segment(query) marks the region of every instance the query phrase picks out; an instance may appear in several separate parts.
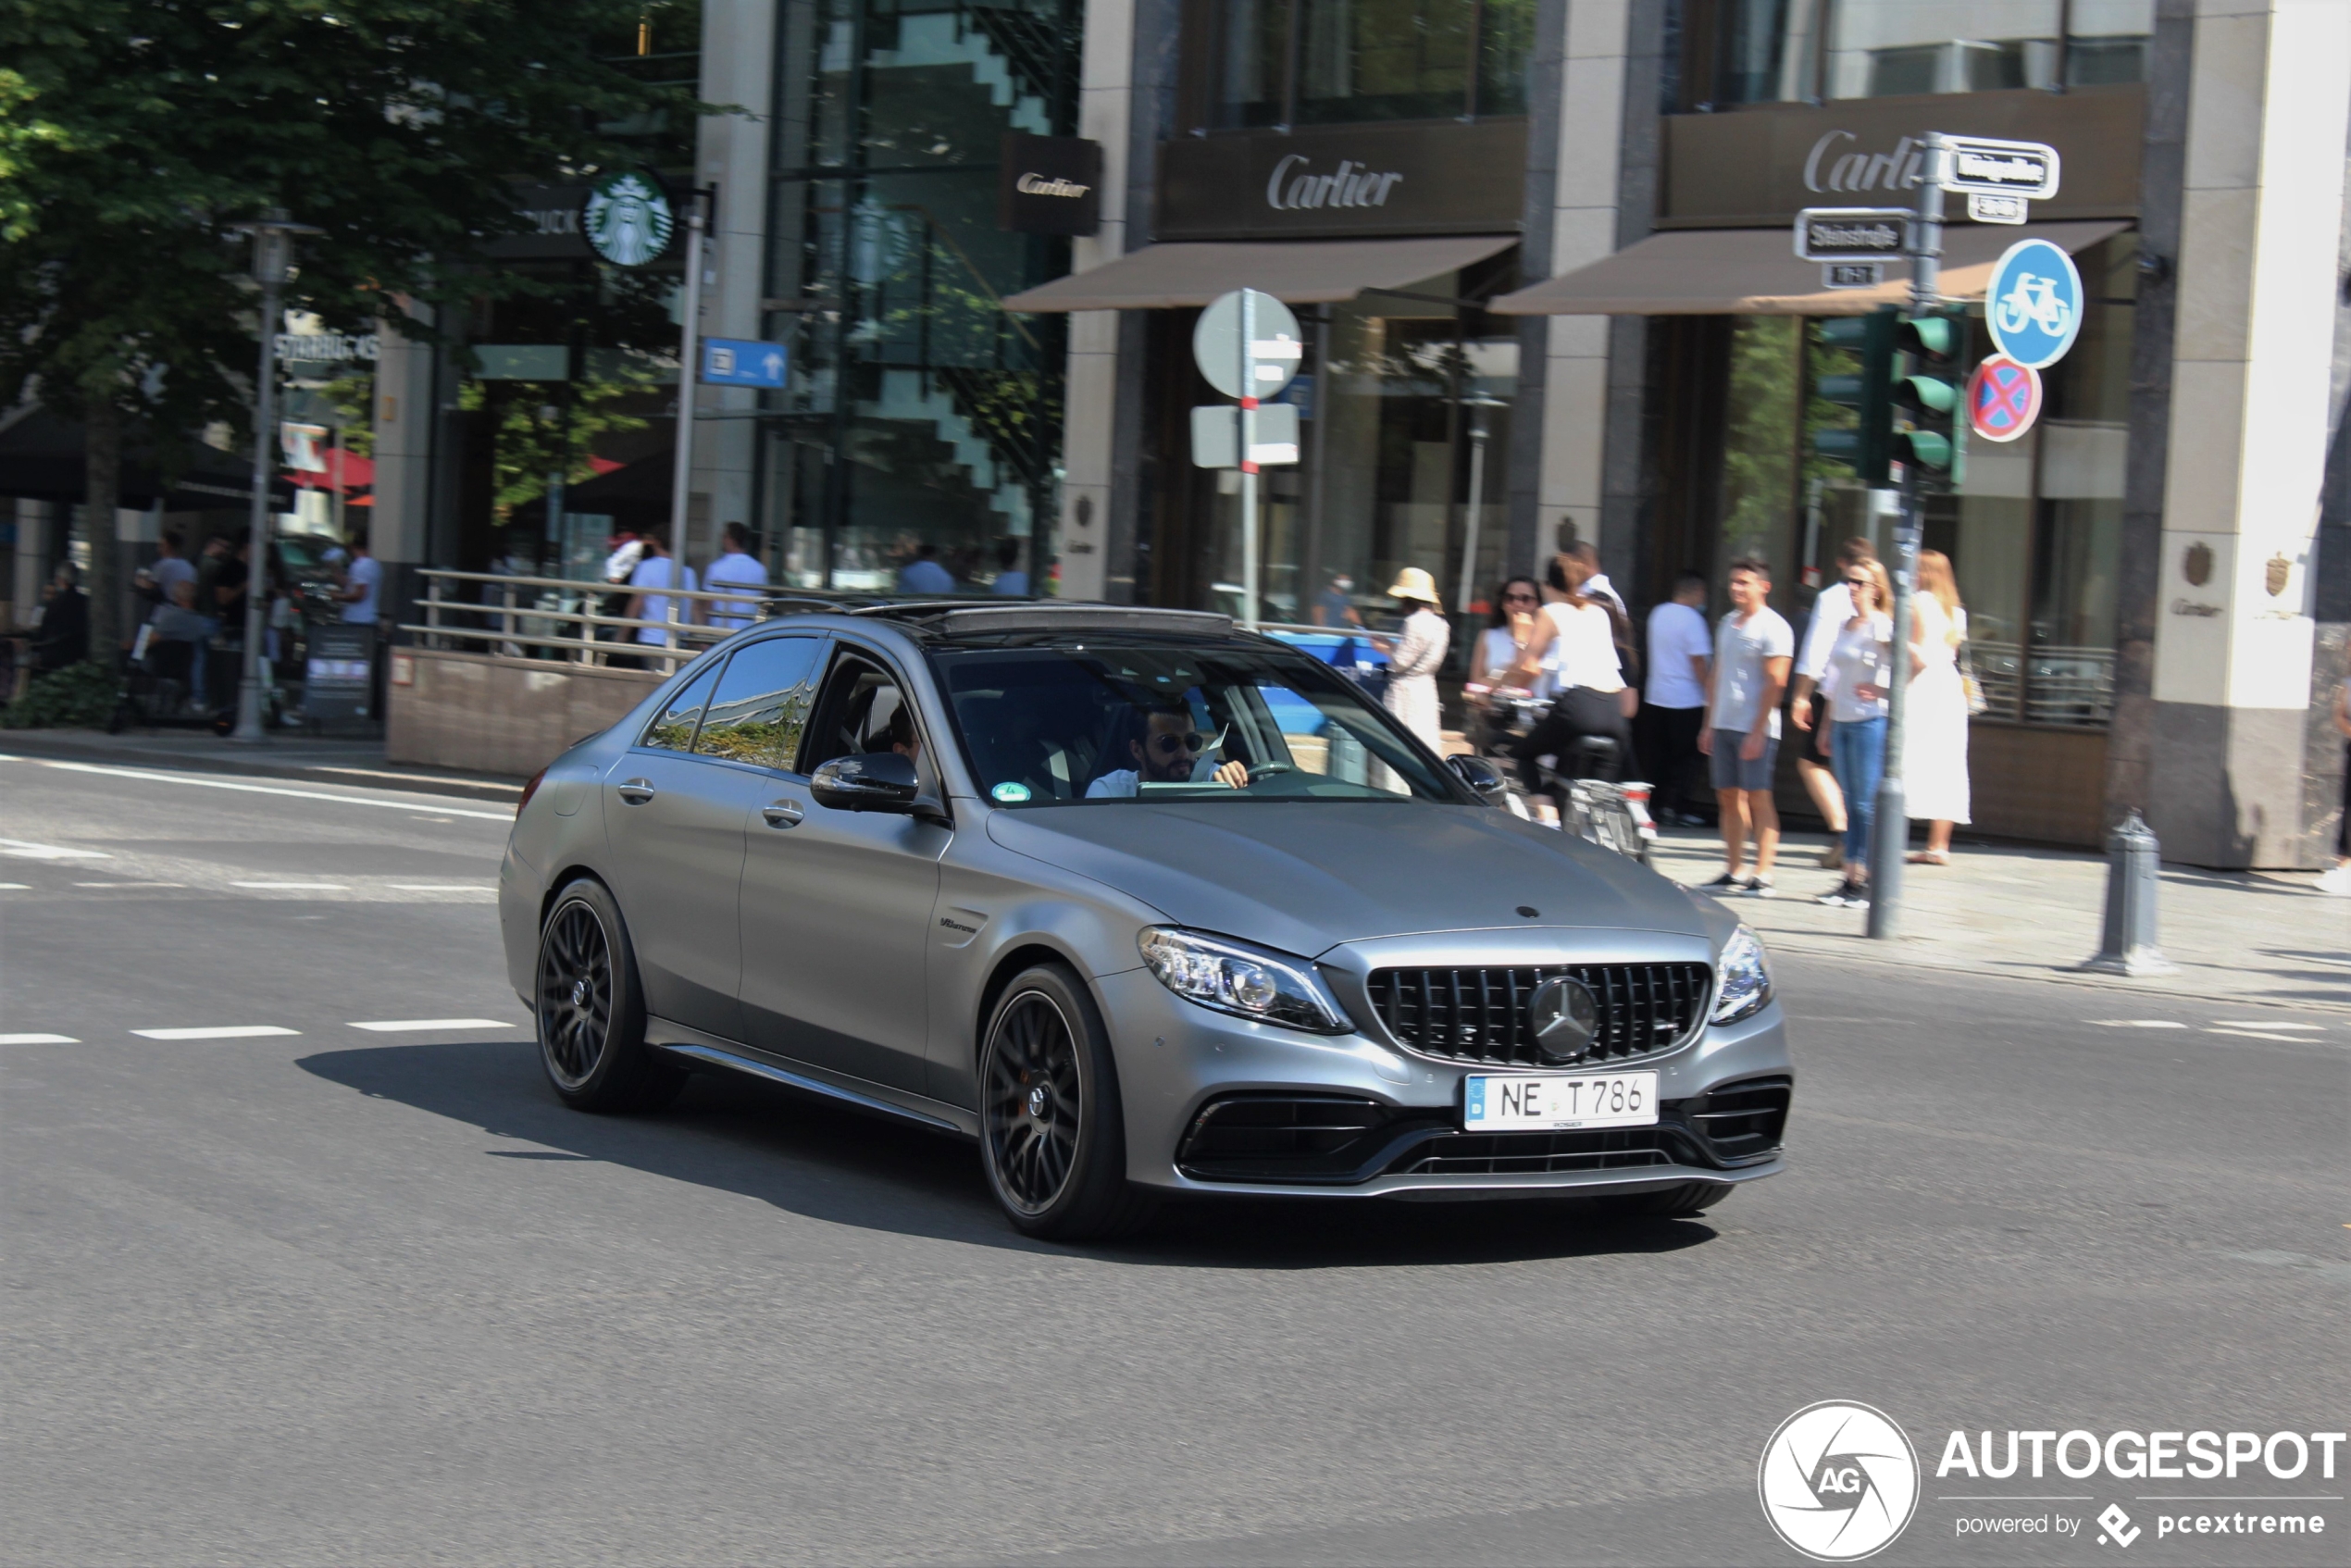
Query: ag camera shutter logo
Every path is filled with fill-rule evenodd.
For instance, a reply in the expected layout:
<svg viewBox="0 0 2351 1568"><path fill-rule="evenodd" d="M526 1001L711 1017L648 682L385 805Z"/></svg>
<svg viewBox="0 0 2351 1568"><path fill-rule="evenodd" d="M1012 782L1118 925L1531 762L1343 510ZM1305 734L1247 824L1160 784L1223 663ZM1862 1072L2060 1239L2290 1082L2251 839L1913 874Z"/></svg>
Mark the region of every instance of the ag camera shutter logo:
<svg viewBox="0 0 2351 1568"><path fill-rule="evenodd" d="M1913 1515L1919 1499L1921 1472L1916 1453L1903 1430L1883 1412L1863 1404L1832 1400L1810 1405L1787 1418L1767 1441L1758 1471L1759 1496L1767 1522L1788 1546L1815 1561L1844 1562L1868 1558L1899 1537Z"/></svg>

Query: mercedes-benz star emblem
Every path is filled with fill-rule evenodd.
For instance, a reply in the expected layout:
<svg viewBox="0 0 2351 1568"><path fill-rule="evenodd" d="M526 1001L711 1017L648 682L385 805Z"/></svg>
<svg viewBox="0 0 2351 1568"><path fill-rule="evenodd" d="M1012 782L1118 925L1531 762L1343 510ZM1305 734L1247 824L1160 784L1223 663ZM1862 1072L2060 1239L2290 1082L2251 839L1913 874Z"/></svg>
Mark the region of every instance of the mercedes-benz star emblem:
<svg viewBox="0 0 2351 1568"><path fill-rule="evenodd" d="M1596 998L1582 982L1563 975L1542 982L1529 1000L1529 1014L1537 1052L1548 1063L1563 1064L1576 1060L1587 1052L1598 1029L1599 1014Z"/></svg>

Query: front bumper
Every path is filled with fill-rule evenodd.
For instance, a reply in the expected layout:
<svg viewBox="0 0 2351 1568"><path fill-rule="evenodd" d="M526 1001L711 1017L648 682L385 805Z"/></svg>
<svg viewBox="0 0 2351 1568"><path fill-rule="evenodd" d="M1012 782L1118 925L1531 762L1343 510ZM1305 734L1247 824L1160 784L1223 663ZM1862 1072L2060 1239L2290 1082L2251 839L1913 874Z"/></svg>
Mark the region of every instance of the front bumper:
<svg viewBox="0 0 2351 1568"><path fill-rule="evenodd" d="M1708 1027L1680 1049L1603 1067L1660 1073L1661 1122L1657 1127L1544 1134L1464 1135L1459 1128L1463 1078L1483 1068L1412 1056L1362 1034L1323 1037L1256 1024L1186 1003L1140 968L1095 980L1119 1064L1130 1181L1163 1191L1328 1197L1499 1198L1641 1192L1698 1180L1741 1184L1780 1171L1779 1132L1793 1076L1778 1002L1732 1026Z"/></svg>

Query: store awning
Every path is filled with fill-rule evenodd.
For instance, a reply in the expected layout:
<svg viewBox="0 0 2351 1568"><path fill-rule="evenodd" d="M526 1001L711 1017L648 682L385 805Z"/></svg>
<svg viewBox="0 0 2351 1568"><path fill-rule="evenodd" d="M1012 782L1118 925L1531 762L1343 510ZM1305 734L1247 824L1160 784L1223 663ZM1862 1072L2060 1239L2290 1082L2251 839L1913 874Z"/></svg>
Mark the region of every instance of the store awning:
<svg viewBox="0 0 2351 1568"><path fill-rule="evenodd" d="M1503 296L1488 308L1500 315L1857 315L1909 299L1909 268L1904 263L1888 264L1886 283L1868 290L1823 290L1821 265L1793 255L1791 227L1764 230L1686 230L1655 234L1593 264ZM2122 221L2085 221L2017 226L1971 225L1947 228L1940 292L1954 301L1981 299L1998 256L2020 239L2040 237L2076 254L2128 227Z"/></svg>
<svg viewBox="0 0 2351 1568"><path fill-rule="evenodd" d="M1292 305L1350 301L1367 289L1399 288L1485 260L1518 242L1515 234L1392 239L1200 243L1179 242L1150 245L1097 268L1063 278L1006 298L1007 309L1034 313L1203 306L1225 292L1251 287Z"/></svg>

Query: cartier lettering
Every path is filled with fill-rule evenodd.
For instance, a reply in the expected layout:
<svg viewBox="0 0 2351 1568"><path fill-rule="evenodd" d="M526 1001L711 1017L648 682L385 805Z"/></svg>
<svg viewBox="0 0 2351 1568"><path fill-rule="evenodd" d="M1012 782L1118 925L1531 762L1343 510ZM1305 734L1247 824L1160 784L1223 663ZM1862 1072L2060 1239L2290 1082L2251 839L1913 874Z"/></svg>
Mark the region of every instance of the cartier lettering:
<svg viewBox="0 0 2351 1568"><path fill-rule="evenodd" d="M1315 174L1306 155L1290 154L1276 161L1265 190L1266 205L1277 210L1384 207L1390 193L1405 178L1400 172L1380 172L1343 158L1334 173Z"/></svg>
<svg viewBox="0 0 2351 1568"><path fill-rule="evenodd" d="M1015 190L1025 194L1081 200L1092 187L1060 178L1051 178L1030 172L1022 174L1015 182Z"/></svg>
<svg viewBox="0 0 2351 1568"><path fill-rule="evenodd" d="M1807 188L1816 193L1905 190L1916 186L1924 175L1924 149L1912 137L1900 137L1891 153L1870 154L1848 149L1859 139L1850 131L1836 129L1821 135L1806 160L1804 173Z"/></svg>

